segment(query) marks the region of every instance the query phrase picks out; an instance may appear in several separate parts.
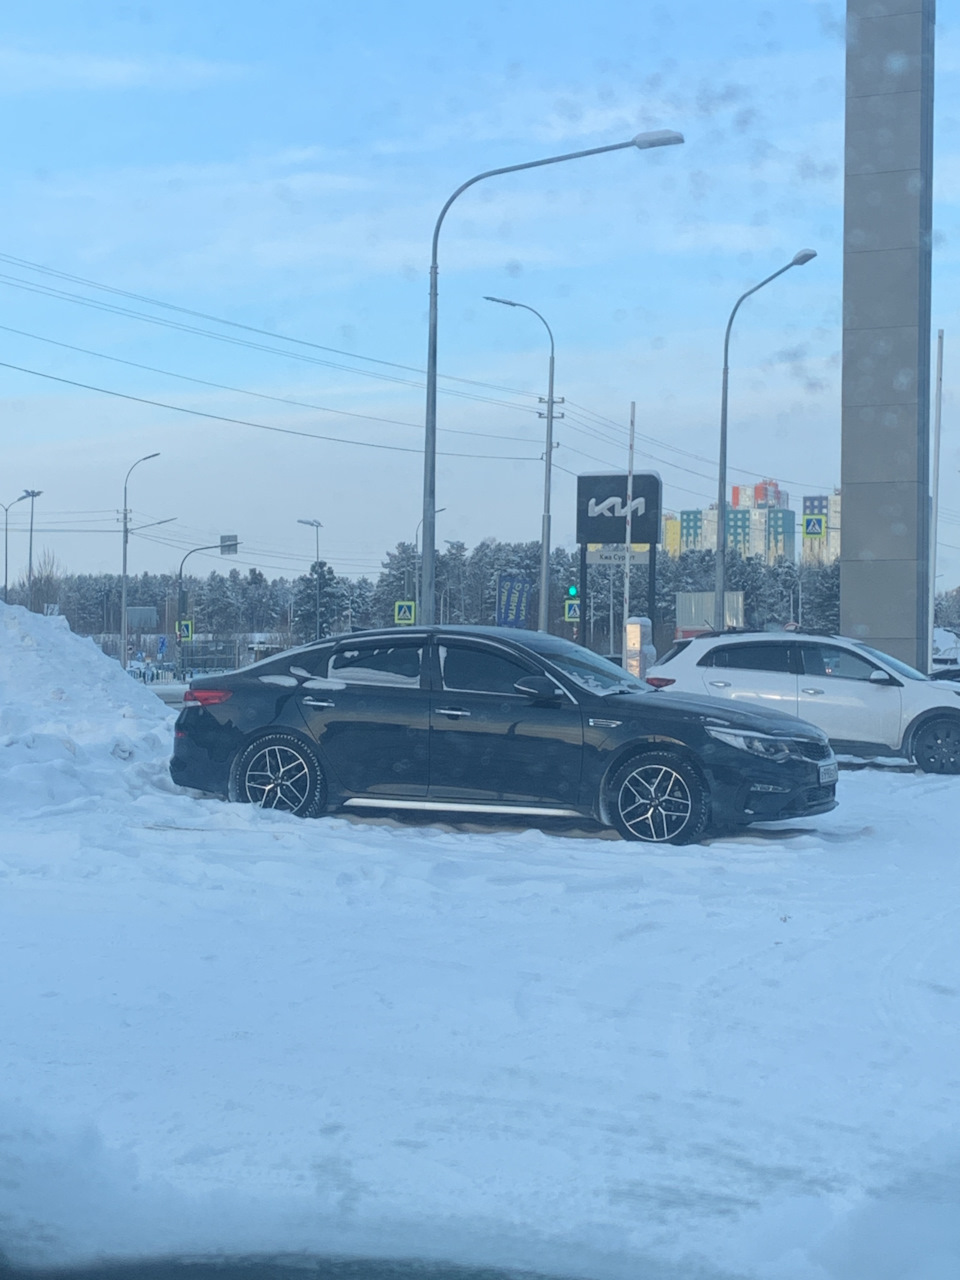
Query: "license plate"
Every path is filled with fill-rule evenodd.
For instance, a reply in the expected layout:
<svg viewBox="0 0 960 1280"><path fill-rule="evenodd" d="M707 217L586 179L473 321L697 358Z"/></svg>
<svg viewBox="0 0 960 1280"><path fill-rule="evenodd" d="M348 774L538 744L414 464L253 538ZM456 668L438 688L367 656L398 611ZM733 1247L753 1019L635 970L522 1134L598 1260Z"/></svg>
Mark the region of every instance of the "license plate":
<svg viewBox="0 0 960 1280"><path fill-rule="evenodd" d="M821 786L833 784L837 782L838 778L838 766L836 762L819 765L819 782Z"/></svg>

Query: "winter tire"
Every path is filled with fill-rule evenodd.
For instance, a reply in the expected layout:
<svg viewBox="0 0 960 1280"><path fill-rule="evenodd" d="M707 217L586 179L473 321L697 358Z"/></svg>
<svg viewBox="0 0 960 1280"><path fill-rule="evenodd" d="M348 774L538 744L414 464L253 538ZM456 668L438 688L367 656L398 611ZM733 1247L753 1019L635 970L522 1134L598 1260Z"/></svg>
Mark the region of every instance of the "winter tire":
<svg viewBox="0 0 960 1280"><path fill-rule="evenodd" d="M648 843L681 844L693 842L703 834L709 816L709 805L707 791L697 771L681 756L670 752L657 751L635 757L623 765L611 779L608 800L612 824L624 839Z"/></svg>
<svg viewBox="0 0 960 1280"><path fill-rule="evenodd" d="M325 809L327 790L325 777L315 750L293 734L275 733L253 741L238 757L232 771L230 798L245 803L302 817L317 817Z"/></svg>
<svg viewBox="0 0 960 1280"><path fill-rule="evenodd" d="M949 774L960 774L960 718L944 717L926 722L915 732L913 740L913 755L916 763L921 770L928 773Z"/></svg>

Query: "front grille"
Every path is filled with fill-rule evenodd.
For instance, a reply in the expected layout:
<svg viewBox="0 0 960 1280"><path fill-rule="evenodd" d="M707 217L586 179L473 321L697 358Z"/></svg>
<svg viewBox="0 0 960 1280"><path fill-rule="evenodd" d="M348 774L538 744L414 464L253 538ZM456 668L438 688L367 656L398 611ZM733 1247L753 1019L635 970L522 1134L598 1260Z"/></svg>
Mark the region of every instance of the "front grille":
<svg viewBox="0 0 960 1280"><path fill-rule="evenodd" d="M803 739L798 739L794 742L799 754L811 761L820 761L830 758L831 750L829 743L815 740Z"/></svg>

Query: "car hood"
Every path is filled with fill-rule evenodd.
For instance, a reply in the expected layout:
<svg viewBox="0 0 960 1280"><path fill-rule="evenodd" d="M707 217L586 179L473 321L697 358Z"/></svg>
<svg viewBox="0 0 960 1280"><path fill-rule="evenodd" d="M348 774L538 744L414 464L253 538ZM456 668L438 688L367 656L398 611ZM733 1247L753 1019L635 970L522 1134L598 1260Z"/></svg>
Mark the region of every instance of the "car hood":
<svg viewBox="0 0 960 1280"><path fill-rule="evenodd" d="M808 722L776 710L742 708L725 701L695 694L650 692L611 695L602 699L604 707L618 708L618 716L634 716L648 724L652 718L662 716L666 720L679 714L702 721L737 729L825 740L823 731Z"/></svg>

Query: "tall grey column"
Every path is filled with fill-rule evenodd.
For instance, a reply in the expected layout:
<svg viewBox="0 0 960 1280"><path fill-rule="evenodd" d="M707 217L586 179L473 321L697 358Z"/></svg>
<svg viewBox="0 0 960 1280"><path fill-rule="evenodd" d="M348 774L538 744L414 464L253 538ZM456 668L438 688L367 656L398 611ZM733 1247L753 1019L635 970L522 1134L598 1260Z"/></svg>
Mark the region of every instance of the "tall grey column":
<svg viewBox="0 0 960 1280"><path fill-rule="evenodd" d="M933 93L935 0L847 0L847 40L843 313L842 439L841 631L923 668L926 663L929 616L929 412Z"/></svg>

